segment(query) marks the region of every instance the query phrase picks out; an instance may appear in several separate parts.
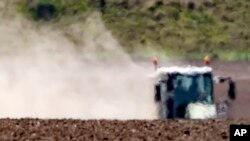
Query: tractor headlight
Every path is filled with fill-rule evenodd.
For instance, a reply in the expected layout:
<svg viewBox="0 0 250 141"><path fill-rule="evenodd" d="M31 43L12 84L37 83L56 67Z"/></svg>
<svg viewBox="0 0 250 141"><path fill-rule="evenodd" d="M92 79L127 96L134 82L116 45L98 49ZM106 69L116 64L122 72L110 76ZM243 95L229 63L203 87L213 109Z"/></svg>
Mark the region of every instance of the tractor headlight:
<svg viewBox="0 0 250 141"><path fill-rule="evenodd" d="M190 103L187 107L187 112L186 114L187 118L194 119L205 119L216 118L216 106L211 104L195 103Z"/></svg>

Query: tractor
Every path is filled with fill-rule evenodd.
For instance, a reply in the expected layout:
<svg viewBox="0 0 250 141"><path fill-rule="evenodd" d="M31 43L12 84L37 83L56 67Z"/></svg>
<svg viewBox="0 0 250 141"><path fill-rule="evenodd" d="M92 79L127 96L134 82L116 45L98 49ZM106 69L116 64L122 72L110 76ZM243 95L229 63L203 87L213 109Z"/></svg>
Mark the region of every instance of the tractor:
<svg viewBox="0 0 250 141"><path fill-rule="evenodd" d="M159 114L160 119L176 119L180 118L189 119L200 119L223 118L228 118L228 115L230 102L233 102L236 98L236 85L234 81L229 77L217 77L213 76L213 69L209 65L210 61L206 56L205 61L206 65L201 67L193 66L188 66L182 67L178 66L168 67L157 67L157 62L155 59L153 62L156 67L155 77L156 76L154 100L158 106ZM228 82L228 97L225 101L217 103L214 98L214 86L218 83L224 83Z"/></svg>

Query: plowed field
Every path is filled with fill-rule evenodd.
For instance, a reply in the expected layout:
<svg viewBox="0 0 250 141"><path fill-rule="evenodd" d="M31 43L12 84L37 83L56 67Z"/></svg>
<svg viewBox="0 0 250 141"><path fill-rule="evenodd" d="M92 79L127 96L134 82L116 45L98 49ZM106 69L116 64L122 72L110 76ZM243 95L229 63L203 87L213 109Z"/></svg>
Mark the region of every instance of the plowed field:
<svg viewBox="0 0 250 141"><path fill-rule="evenodd" d="M0 141L11 140L19 140L17 141L26 140L45 140L52 141L75 140L87 141L90 140L107 140L114 141L112 140L135 141L145 141L164 140L203 141L216 141L229 140L229 124L234 123L240 124L241 123L250 124L250 120L232 120L228 121L222 120L204 120L206 121L193 120L189 121L185 120L181 120L157 121L103 121L105 120L97 121L67 120L46 120L28 119L14 120L6 119L2 119L0 122Z"/></svg>

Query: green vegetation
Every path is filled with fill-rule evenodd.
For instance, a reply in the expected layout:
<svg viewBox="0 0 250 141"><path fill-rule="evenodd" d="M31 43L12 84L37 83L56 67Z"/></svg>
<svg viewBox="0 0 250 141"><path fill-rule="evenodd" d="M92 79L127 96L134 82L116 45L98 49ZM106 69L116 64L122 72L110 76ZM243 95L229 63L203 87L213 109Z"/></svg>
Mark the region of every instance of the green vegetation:
<svg viewBox="0 0 250 141"><path fill-rule="evenodd" d="M62 19L66 17L78 17L87 12L88 10L86 1L78 0L73 1L71 0L21 0L23 1L20 0L17 5L17 10L23 13L29 18L37 21L42 20L47 20L45 21L52 20L57 20ZM84 15L85 17L87 16L85 15Z"/></svg>
<svg viewBox="0 0 250 141"><path fill-rule="evenodd" d="M103 15L103 20L108 29L111 30L114 35L120 42L126 50L132 54L139 54L143 56L151 55L155 53L160 55L180 58L193 58L198 59L208 54L216 58L226 60L250 60L250 0L218 0L199 2L195 1L186 4L177 2L159 3L152 3L149 5L144 4L149 0L145 0L145 2L132 3L126 0L106 0L105 9ZM38 16L37 12L39 5L50 7L54 9L50 17L44 19L59 19L67 17L78 17L82 16L82 18L92 11L99 9L98 4L98 0L40 0L27 0L19 5L19 9L29 16L37 20L39 16ZM79 22L79 18L75 18L75 22Z"/></svg>

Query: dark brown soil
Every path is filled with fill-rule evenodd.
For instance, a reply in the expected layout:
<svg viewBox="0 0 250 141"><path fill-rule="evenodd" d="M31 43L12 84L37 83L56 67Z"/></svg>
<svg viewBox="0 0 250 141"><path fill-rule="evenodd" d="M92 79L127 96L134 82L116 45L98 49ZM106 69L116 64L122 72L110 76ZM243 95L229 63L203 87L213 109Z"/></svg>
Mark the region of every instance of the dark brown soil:
<svg viewBox="0 0 250 141"><path fill-rule="evenodd" d="M52 141L75 140L108 140L113 141L113 140L136 141L145 141L164 140L203 141L216 141L229 140L229 126L231 123L244 124L250 124L250 120L226 120L228 121L220 120L204 120L206 121L193 120L187 121L188 120L183 120L155 121L92 121L70 120L46 120L28 119L14 120L6 119L2 119L0 122L0 141L11 140L45 140Z"/></svg>
<svg viewBox="0 0 250 141"><path fill-rule="evenodd" d="M216 62L212 64L216 75L231 76L236 80L238 91L237 99L232 107L231 116L234 120L180 120L174 120L162 121L158 120L152 121L108 121L100 120L102 121L64 120L49 120L27 119L21 119L17 120L11 119L4 119L0 120L0 141L11 140L16 140L20 141L25 140L40 140L53 141L76 140L86 141L89 140L100 140L104 141L107 140L144 141L144 140L151 141L158 140L199 141L218 141L229 140L229 124L250 124L250 70L250 62ZM217 101L220 98L226 98L227 85L220 85L215 87L215 97ZM241 120L236 118L248 118L248 120ZM188 62L191 64L200 64L196 62Z"/></svg>

